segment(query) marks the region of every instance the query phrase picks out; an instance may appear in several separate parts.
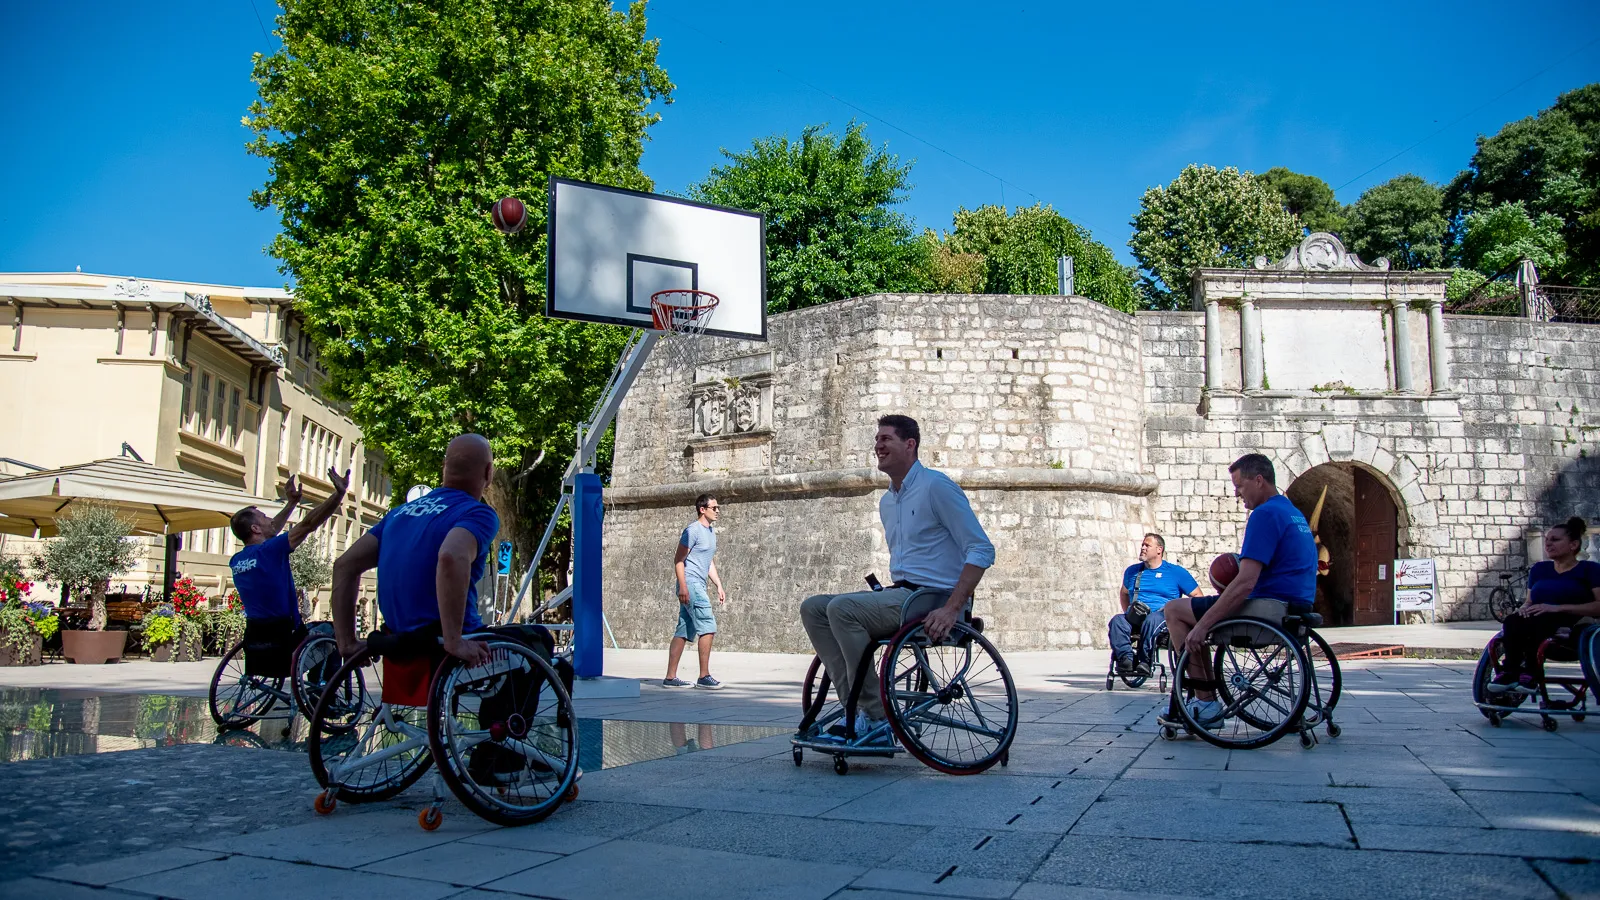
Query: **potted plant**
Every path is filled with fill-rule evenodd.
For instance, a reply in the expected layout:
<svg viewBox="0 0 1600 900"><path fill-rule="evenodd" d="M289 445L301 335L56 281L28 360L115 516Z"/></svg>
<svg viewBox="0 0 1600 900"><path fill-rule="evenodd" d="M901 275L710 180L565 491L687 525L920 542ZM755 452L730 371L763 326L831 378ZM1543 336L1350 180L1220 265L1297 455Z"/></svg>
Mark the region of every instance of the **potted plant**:
<svg viewBox="0 0 1600 900"><path fill-rule="evenodd" d="M300 614L303 621L312 621L315 603L312 598L315 592L331 584L332 564L327 557L326 547L320 536L313 534L291 553L289 558L294 584L296 588Z"/></svg>
<svg viewBox="0 0 1600 900"><path fill-rule="evenodd" d="M141 549L137 541L130 539L134 525L107 505L90 501L76 502L57 522L58 533L33 560L33 566L49 580L65 585L69 594L86 594L92 607L88 629L62 631L63 654L69 661L79 663L103 663L119 661L125 648L127 631L105 631L106 618L105 595L110 579L133 568L140 558Z"/></svg>
<svg viewBox="0 0 1600 900"><path fill-rule="evenodd" d="M205 623L208 644L218 649L219 653L224 654L243 638L246 622L242 604L236 591L230 591L220 607L212 609L206 616Z"/></svg>
<svg viewBox="0 0 1600 900"><path fill-rule="evenodd" d="M143 648L150 654L153 661L160 662L171 661L173 644L178 636L177 615L170 604L160 604L145 614L141 621L141 633L140 638Z"/></svg>
<svg viewBox="0 0 1600 900"><path fill-rule="evenodd" d="M43 643L53 637L58 628L59 620L50 604L26 600L33 584L22 579L21 563L11 557L0 558L0 666L37 665L42 663Z"/></svg>

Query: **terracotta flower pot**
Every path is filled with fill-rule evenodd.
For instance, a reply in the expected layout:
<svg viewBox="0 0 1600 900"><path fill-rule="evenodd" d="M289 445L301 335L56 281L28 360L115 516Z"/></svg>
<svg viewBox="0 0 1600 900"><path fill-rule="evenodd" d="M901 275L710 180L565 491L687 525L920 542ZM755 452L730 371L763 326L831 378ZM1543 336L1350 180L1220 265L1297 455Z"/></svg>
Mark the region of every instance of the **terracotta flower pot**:
<svg viewBox="0 0 1600 900"><path fill-rule="evenodd" d="M63 642L63 655L70 662L81 664L111 663L120 661L124 652L128 631L103 631L63 630L61 634Z"/></svg>
<svg viewBox="0 0 1600 900"><path fill-rule="evenodd" d="M23 653L19 653L10 645L0 645L0 666L34 666L42 664L42 638L35 634L29 649Z"/></svg>

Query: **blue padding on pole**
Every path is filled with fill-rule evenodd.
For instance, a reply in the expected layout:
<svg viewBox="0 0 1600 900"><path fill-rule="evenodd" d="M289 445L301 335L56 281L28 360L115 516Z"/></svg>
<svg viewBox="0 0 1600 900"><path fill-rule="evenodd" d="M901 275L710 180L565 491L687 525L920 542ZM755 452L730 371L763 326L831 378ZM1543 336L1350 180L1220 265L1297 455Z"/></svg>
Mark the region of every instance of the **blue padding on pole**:
<svg viewBox="0 0 1600 900"><path fill-rule="evenodd" d="M572 606L574 627L573 646L573 662L576 676L585 678L597 677L603 674L604 625L602 607L602 524L603 508L601 479L593 473L580 473L575 476L572 508L573 546L573 583Z"/></svg>

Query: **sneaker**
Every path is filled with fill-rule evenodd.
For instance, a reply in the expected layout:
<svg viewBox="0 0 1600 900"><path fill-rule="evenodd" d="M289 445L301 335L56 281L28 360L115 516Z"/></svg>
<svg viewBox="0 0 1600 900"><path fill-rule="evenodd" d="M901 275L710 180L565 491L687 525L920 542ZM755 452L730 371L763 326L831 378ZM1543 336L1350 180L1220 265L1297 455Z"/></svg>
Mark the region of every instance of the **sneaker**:
<svg viewBox="0 0 1600 900"><path fill-rule="evenodd" d="M897 746L892 731L889 726L887 720L873 720L863 716L864 722L858 722L857 729L858 746L870 748L892 748Z"/></svg>
<svg viewBox="0 0 1600 900"><path fill-rule="evenodd" d="M662 680L662 686L668 688L685 688L690 687L690 683L682 679L674 677Z"/></svg>
<svg viewBox="0 0 1600 900"><path fill-rule="evenodd" d="M1518 685L1520 674L1509 671L1502 671L1491 679L1486 686L1487 692L1491 694L1499 694L1507 692Z"/></svg>
<svg viewBox="0 0 1600 900"><path fill-rule="evenodd" d="M1215 731L1220 727L1224 720L1224 706L1217 700L1206 701L1197 699L1191 701L1188 710L1190 718L1199 726L1208 730Z"/></svg>
<svg viewBox="0 0 1600 900"><path fill-rule="evenodd" d="M716 690L722 688L723 684L712 676L708 675L698 679L694 685L697 688Z"/></svg>
<svg viewBox="0 0 1600 900"><path fill-rule="evenodd" d="M1136 657L1134 661L1134 670L1137 675L1148 678L1154 673L1151 664L1146 660L1140 657Z"/></svg>
<svg viewBox="0 0 1600 900"><path fill-rule="evenodd" d="M1538 693L1538 687L1533 677L1529 674L1521 674L1517 680L1517 682L1509 687L1509 691L1521 694L1525 696L1531 696Z"/></svg>
<svg viewBox="0 0 1600 900"><path fill-rule="evenodd" d="M1127 655L1116 657L1115 664L1116 669L1119 675L1131 675L1134 671L1134 657Z"/></svg>

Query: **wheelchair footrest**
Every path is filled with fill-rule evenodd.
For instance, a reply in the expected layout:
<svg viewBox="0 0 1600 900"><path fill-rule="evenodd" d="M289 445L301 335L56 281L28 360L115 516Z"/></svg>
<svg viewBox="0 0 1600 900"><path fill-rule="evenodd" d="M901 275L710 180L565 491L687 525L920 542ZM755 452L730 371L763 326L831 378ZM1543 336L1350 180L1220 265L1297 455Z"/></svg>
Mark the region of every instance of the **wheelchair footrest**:
<svg viewBox="0 0 1600 900"><path fill-rule="evenodd" d="M793 746L819 753L840 756L859 756L892 757L903 751L899 747L869 746L816 739L793 738L791 742Z"/></svg>

